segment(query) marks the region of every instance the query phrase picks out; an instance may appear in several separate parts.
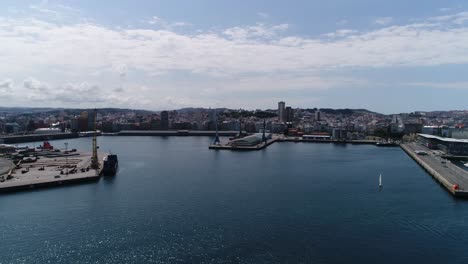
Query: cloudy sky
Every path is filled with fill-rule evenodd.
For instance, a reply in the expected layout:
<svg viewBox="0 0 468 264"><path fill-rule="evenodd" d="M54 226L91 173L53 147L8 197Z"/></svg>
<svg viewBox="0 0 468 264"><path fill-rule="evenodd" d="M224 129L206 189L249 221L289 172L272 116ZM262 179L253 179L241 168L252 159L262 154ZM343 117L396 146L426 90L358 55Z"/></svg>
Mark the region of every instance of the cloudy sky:
<svg viewBox="0 0 468 264"><path fill-rule="evenodd" d="M451 0L438 1L378 0L295 0L283 1L261 0L250 1L190 0L140 0L136 1L96 0L45 1L1 0L0 5L0 106L95 107L122 107L157 110L187 107L275 108L277 101L282 100L294 107L364 108L385 113L431 110L468 109L468 2Z"/></svg>

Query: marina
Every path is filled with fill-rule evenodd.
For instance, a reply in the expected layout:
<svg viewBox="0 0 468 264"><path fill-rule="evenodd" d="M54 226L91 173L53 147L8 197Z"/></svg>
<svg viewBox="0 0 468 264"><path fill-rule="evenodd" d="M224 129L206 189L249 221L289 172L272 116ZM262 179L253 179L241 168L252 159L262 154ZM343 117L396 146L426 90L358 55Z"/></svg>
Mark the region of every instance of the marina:
<svg viewBox="0 0 468 264"><path fill-rule="evenodd" d="M22 190L97 180L103 175L115 175L118 167L117 156L107 153L99 153L98 166L93 170L91 165L93 152L77 152L76 150L60 152L44 149L32 155L25 155L22 160L13 162L4 158L0 160L0 192ZM405 152L422 167L447 190L456 197L468 197L468 172L452 163L444 152L432 150L417 143L405 143L400 145ZM374 140L349 140L315 139L296 137L288 137L283 135L266 133L260 133L239 137L234 137L224 142L219 141L219 135L225 136L235 132L227 130L223 135L218 131L210 134L215 136L215 142L209 145L209 149L216 150L247 151L261 150L278 142L303 143L355 144L360 145L371 145L389 147L398 146L398 144L381 144ZM137 133L132 135L147 136L147 133ZM43 144L48 149L48 145Z"/></svg>

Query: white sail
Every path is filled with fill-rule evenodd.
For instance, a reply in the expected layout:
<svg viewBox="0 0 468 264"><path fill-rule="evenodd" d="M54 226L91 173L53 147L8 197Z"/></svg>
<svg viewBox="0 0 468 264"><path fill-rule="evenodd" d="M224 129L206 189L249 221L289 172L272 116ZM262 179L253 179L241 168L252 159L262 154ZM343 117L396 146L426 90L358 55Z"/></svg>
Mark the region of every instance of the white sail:
<svg viewBox="0 0 468 264"><path fill-rule="evenodd" d="M380 173L379 180L379 186L382 187L382 176Z"/></svg>

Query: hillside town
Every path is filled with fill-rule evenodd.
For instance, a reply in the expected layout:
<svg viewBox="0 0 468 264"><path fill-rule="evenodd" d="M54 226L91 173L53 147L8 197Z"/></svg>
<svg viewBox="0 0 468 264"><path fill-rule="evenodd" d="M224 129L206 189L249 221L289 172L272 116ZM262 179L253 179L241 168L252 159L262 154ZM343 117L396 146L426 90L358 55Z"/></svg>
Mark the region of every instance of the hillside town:
<svg viewBox="0 0 468 264"><path fill-rule="evenodd" d="M104 133L113 133L130 130L194 130L213 131L217 129L221 131L241 131L247 133L256 133L262 131L264 120L266 124L266 130L272 133L291 136L314 135L329 137L335 139L363 139L369 136L377 136L385 138L400 138L406 134L422 133L446 137L461 138L468 138L468 111L440 111L426 112L420 111L386 115L362 109L298 108L287 106L285 102L279 102L276 109L259 110L230 109L222 108L213 109L207 108L189 108L167 111L155 111L107 108L103 109L97 109L95 114L94 109L46 109L24 108L0 108L0 135L6 136L11 135L48 134L69 132L74 133L82 133L94 130L95 119L98 130Z"/></svg>

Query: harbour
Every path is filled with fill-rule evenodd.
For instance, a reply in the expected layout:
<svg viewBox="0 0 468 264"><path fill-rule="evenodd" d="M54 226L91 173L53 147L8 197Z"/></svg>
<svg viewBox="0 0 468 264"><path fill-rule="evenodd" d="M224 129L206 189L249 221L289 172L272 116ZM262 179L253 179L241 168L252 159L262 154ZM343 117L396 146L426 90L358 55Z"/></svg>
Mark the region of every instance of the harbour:
<svg viewBox="0 0 468 264"><path fill-rule="evenodd" d="M92 157L92 153L69 153L64 154L55 154L51 157L44 156L33 163L24 163L20 165L3 165L2 168L12 167L0 173L0 192L8 192L60 185L98 180L103 173L104 161L109 157L109 153L100 153L99 165L96 169L90 170L90 164ZM423 168L450 193L456 197L468 197L468 172L450 162L444 152L433 151L417 143L402 143L400 147L417 163ZM215 136L215 143L209 145L208 149L217 150L252 151L262 150L278 142L301 143L320 143L366 145L385 146L399 146L396 144L381 144L374 140L349 140L315 139L296 137L289 137L277 134L261 133L239 137L234 137L227 140L216 142L217 137L236 134L232 131L221 132L213 131L208 135ZM147 132L131 132L125 136L148 136ZM169 131L169 135L173 133L183 133L185 136L188 131ZM166 135L167 131L162 131L157 135ZM70 173L63 173L70 168ZM117 169L112 168L114 175ZM421 151L428 155L420 155ZM65 166L64 162L71 162ZM205 134L201 131L199 136ZM192 133L186 136L193 136Z"/></svg>
<svg viewBox="0 0 468 264"><path fill-rule="evenodd" d="M31 192L16 192L1 196L0 203L2 210L2 241L10 246L0 251L0 259L6 263L87 263L91 262L118 263L172 263L176 260L183 263L220 263L228 261L246 263L294 263L320 261L324 263L347 263L359 258L361 262L370 263L382 262L382 258L391 260L383 263L418 261L429 263L440 263L454 255L465 256L468 233L464 228L468 204L444 191L427 173L399 148L381 148L365 144L312 144L278 143L270 145L265 151L214 151L207 148L213 137L140 137L136 136L114 137L98 137L100 151L119 153L119 171L117 177L104 177L89 184L79 184L68 187L37 189ZM92 153L90 138L73 139L50 141L55 146L63 146L66 141L69 148ZM379 174L382 174L383 189L379 192Z"/></svg>

